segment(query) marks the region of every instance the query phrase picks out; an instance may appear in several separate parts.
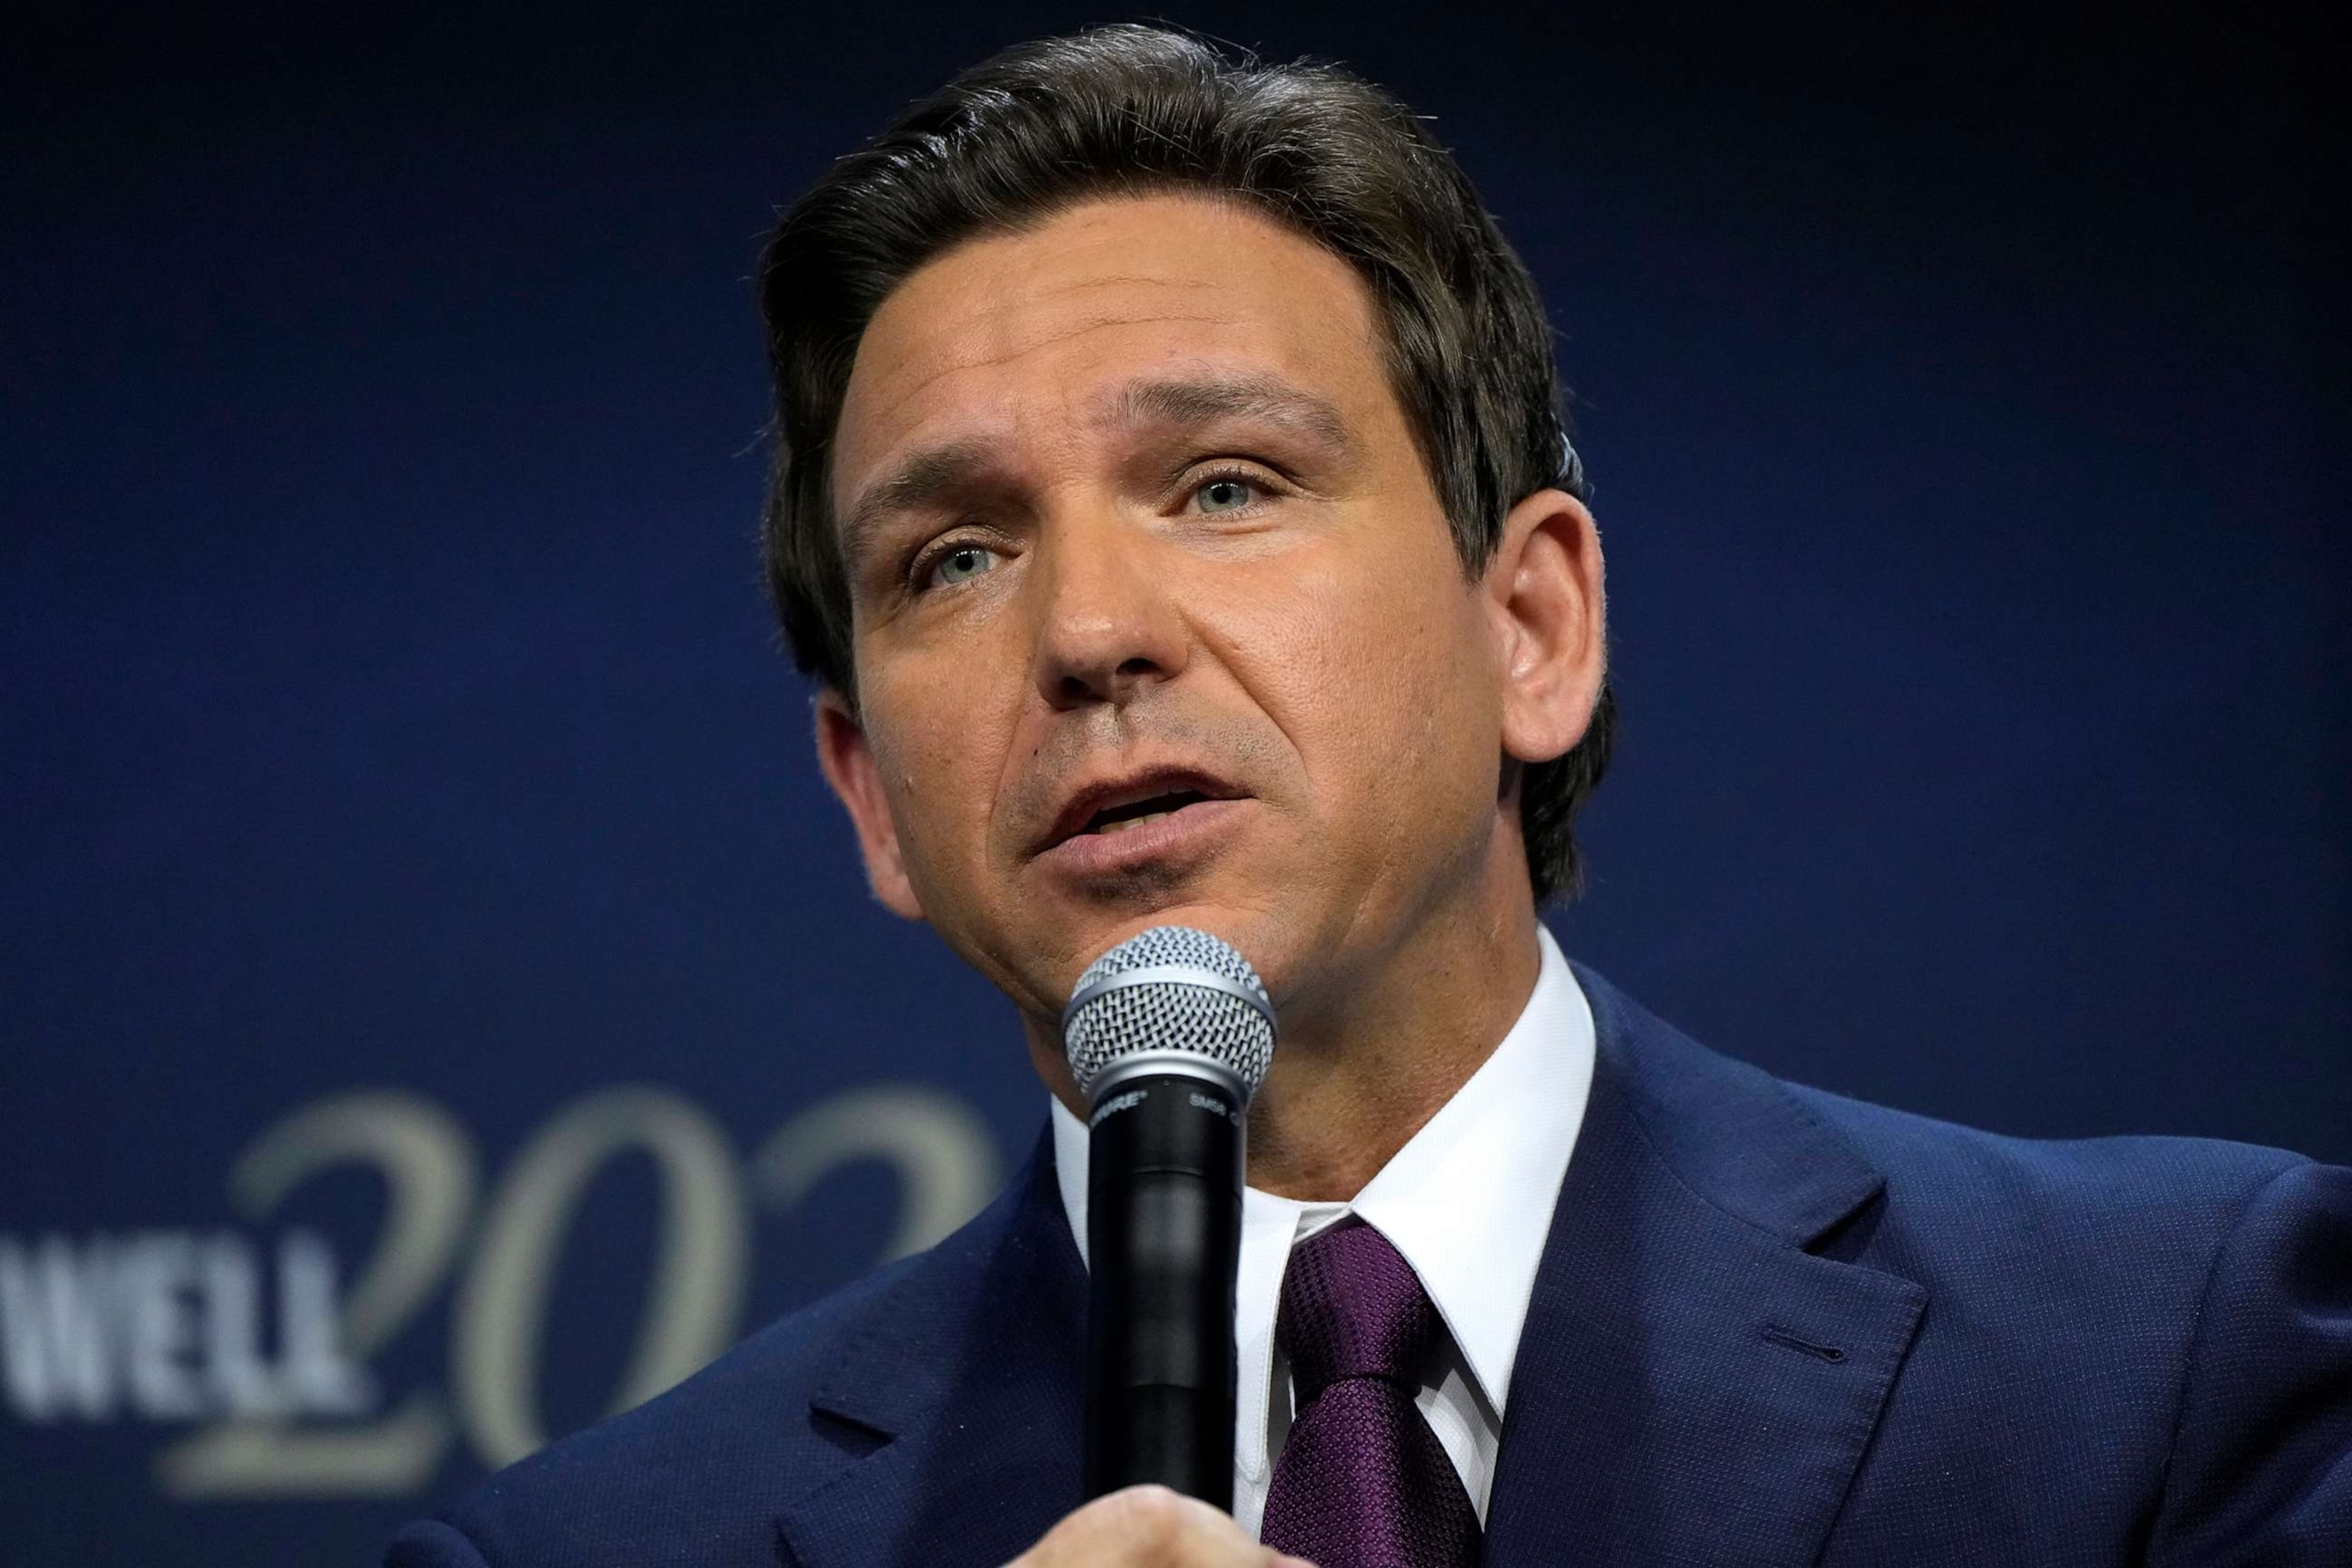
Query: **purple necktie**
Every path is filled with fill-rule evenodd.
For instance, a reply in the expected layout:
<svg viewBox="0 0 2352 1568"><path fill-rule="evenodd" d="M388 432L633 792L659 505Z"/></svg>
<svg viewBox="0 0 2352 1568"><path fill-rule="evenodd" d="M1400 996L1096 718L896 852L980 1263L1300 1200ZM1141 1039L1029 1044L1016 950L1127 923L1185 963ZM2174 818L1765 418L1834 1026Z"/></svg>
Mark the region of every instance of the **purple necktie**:
<svg viewBox="0 0 2352 1568"><path fill-rule="evenodd" d="M1260 1537L1265 1544L1310 1560L1320 1568L1468 1568L1479 1560L1481 1528L1460 1478L1415 1405L1419 1370L1443 1322L1411 1266L1376 1229L1350 1222L1294 1247L1283 1287L1277 1336L1291 1368L1297 1411L1270 1484Z"/></svg>

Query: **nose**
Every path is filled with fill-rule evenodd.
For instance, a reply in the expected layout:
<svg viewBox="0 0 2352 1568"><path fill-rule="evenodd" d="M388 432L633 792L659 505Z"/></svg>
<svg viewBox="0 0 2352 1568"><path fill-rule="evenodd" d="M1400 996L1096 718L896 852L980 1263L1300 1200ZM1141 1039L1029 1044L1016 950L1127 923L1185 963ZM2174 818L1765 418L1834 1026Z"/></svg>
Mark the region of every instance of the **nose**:
<svg viewBox="0 0 2352 1568"><path fill-rule="evenodd" d="M1056 710L1103 702L1122 707L1143 688L1180 674L1188 658L1189 637L1164 574L1152 571L1153 543L1129 523L1108 520L1056 528L1044 552L1034 677L1039 694Z"/></svg>

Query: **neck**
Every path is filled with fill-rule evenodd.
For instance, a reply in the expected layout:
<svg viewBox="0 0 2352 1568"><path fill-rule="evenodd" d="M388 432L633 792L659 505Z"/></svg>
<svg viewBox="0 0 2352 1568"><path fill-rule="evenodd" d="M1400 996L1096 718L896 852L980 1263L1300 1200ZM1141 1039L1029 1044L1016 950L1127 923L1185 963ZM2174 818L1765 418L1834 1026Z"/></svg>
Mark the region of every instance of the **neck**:
<svg viewBox="0 0 2352 1568"><path fill-rule="evenodd" d="M1463 895L1428 907L1400 939L1327 968L1283 1001L1281 1043L1250 1113L1248 1178L1260 1190L1304 1201L1349 1201L1480 1068L1525 1009L1541 965L1537 921L1522 869L1513 864L1510 875L1475 878ZM1032 1057L1049 1088L1083 1119L1087 1110L1068 1075L1054 1029L1028 1020Z"/></svg>
<svg viewBox="0 0 2352 1568"><path fill-rule="evenodd" d="M1526 1007L1541 963L1532 904L1523 895L1516 909L1457 912L1418 939L1331 979L1328 1005L1286 1008L1282 1045L1251 1110L1249 1167L1251 1184L1283 1196L1312 1202L1352 1199L1486 1061Z"/></svg>

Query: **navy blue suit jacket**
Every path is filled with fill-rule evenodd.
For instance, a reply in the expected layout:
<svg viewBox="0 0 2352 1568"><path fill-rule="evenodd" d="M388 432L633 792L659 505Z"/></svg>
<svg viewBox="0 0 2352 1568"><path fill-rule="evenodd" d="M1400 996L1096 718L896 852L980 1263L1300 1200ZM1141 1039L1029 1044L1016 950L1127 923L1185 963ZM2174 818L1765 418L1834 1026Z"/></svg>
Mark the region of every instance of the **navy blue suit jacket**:
<svg viewBox="0 0 2352 1568"><path fill-rule="evenodd" d="M1535 1287L1507 1404L1485 1549L1487 1564L2352 1564L2352 1172L2242 1145L2152 1138L2047 1144L1986 1135L1794 1087L1703 1049L1581 970L1599 1032L1596 1079ZM960 1234L770 1327L662 1399L548 1447L395 1541L389 1568L643 1568L1003 1564L1079 1503L1084 1283L1045 1145L1003 1195Z"/></svg>

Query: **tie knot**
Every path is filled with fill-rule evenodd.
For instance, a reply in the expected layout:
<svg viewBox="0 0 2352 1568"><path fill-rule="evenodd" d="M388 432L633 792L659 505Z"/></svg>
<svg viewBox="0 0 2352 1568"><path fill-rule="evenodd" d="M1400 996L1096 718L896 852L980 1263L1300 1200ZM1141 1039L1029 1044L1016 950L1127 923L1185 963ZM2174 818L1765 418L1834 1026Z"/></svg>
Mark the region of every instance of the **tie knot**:
<svg viewBox="0 0 2352 1568"><path fill-rule="evenodd" d="M1300 1407L1311 1403L1331 1382L1370 1376L1412 1386L1423 1352L1440 1323L1434 1306L1410 1264L1378 1230L1360 1223L1345 1223L1297 1246L1290 1254L1282 1291L1277 1339L1289 1363Z"/></svg>

